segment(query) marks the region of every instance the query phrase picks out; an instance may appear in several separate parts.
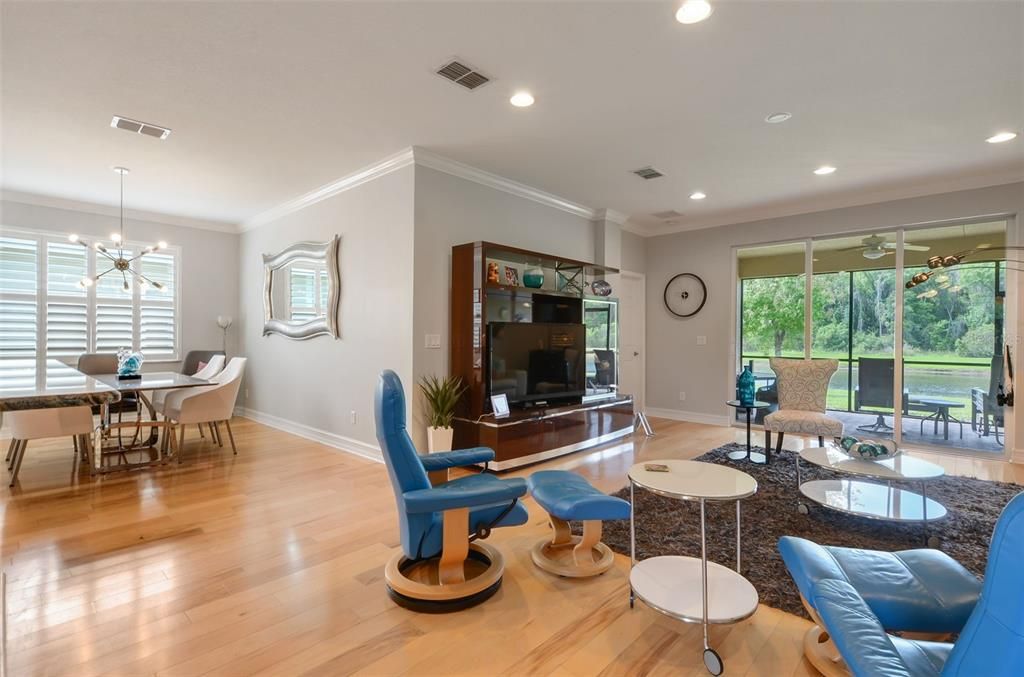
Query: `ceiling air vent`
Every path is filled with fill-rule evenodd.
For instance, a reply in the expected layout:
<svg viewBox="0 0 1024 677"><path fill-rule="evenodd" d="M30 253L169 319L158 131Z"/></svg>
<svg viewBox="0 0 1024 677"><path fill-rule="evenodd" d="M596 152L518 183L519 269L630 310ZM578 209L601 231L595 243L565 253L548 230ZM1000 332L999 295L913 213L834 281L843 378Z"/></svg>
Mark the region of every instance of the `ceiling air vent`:
<svg viewBox="0 0 1024 677"><path fill-rule="evenodd" d="M649 166L634 170L631 172L646 180L658 178L664 176L661 172Z"/></svg>
<svg viewBox="0 0 1024 677"><path fill-rule="evenodd" d="M680 218L683 214L675 210L667 210L651 214L652 216L660 220L669 221Z"/></svg>
<svg viewBox="0 0 1024 677"><path fill-rule="evenodd" d="M154 124L146 123L118 116L113 116L111 123L111 127L131 132L149 136L163 140L167 138L172 130Z"/></svg>
<svg viewBox="0 0 1024 677"><path fill-rule="evenodd" d="M451 60L436 71L441 76L470 90L474 90L490 81L490 78L477 71L472 67L457 60Z"/></svg>

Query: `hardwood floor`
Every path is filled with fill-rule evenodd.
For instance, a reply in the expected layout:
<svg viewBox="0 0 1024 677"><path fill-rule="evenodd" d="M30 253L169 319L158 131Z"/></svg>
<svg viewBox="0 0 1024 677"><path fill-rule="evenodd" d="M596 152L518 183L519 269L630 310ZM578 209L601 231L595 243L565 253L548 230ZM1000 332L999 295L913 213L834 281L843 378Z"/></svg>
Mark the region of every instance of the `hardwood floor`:
<svg viewBox="0 0 1024 677"><path fill-rule="evenodd" d="M382 566L398 545L393 497L383 466L240 418L232 424L240 451L237 457L190 432L184 465L94 479L73 473L70 441L30 444L16 489L0 489L0 556L8 578L8 675L268 675L413 674L524 675L706 674L700 660L700 626L681 624L642 607L628 609L627 558L618 555L613 570L590 580L561 579L538 570L530 561L529 546L547 534L545 515L531 500L529 525L496 531L491 541L503 551L508 561L503 589L482 607L444 616L418 615L392 605L383 589ZM739 430L653 419L658 436L608 446L519 471L523 476L539 467L575 469L607 492L624 486L626 470L639 459L690 458L743 435ZM814 675L802 657L801 640L808 622L765 606L746 622L712 629L712 642L725 659L726 675ZM1024 483L1024 469L1006 463L929 454L952 473Z"/></svg>

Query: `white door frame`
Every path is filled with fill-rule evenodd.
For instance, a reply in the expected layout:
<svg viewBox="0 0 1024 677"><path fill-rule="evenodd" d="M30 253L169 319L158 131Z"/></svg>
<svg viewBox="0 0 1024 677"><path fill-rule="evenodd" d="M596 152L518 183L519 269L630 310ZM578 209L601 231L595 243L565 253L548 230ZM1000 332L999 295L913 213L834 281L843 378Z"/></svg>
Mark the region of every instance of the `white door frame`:
<svg viewBox="0 0 1024 677"><path fill-rule="evenodd" d="M643 363L639 373L640 383L640 402L636 403L636 394L634 394L634 412L642 412L646 411L646 355L647 351L646 340L646 278L645 274L622 270L619 278L627 278L639 282L640 291L636 306L638 306L630 311L639 315L640 338L640 356ZM620 330L619 343L621 349L623 345L621 328ZM619 302L621 307L622 300L620 295ZM621 311L619 320L621 324ZM622 361L620 356L620 367Z"/></svg>

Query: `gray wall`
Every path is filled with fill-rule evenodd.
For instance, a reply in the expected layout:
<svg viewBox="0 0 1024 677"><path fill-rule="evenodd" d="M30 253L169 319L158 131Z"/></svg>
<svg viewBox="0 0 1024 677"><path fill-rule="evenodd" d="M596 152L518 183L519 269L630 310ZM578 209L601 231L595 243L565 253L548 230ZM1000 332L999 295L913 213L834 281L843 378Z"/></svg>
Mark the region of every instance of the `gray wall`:
<svg viewBox="0 0 1024 677"><path fill-rule="evenodd" d="M595 243L593 222L581 217L429 168L417 166L415 182L415 253L413 343L413 372L416 379L428 374L444 375L448 373L449 319L451 249L453 245L482 240L530 249L587 261L593 260ZM413 414L414 425L409 427L415 441L425 449L425 426L418 392ZM441 349L426 349L425 334L441 334Z"/></svg>
<svg viewBox="0 0 1024 677"><path fill-rule="evenodd" d="M377 447L373 415L373 396L380 371L393 368L408 386L412 381L413 223L413 169L412 165L304 208L241 235L240 333L243 352L250 358L241 401L252 416L321 440L369 454ZM321 336L303 342L276 335L263 336L263 273L261 253L275 253L298 241L325 241L335 234L340 235L341 300L339 318L341 339ZM353 424L350 411L356 412Z"/></svg>
<svg viewBox="0 0 1024 677"><path fill-rule="evenodd" d="M646 238L627 231L622 231L621 236L621 261L620 266L621 270L637 273L645 273L647 268Z"/></svg>
<svg viewBox="0 0 1024 677"><path fill-rule="evenodd" d="M181 248L180 345L182 356L190 349L214 349L222 347L223 334L216 322L217 315L238 316L238 235L140 220L128 219L126 223L127 236L131 241L154 242L162 240ZM82 211L27 204L3 200L0 204L0 226L53 232L63 235L75 232L87 239L107 239L110 233L117 229L117 217ZM144 370L161 370L176 369L178 364L148 362ZM229 352L237 353L236 326L229 331Z"/></svg>
<svg viewBox="0 0 1024 677"><path fill-rule="evenodd" d="M727 413L723 404L734 388L734 344L729 340L734 332L733 250L735 246L867 230L885 230L893 227L995 214L1024 214L1024 183L1012 184L826 211L654 237L647 240L647 403L650 408L673 410L695 419L725 420ZM674 318L665 310L661 295L668 278L680 272L694 272L704 279L709 291L708 303L698 315L689 319ZM1017 344L1016 363L1020 363L1021 319L1024 305L1019 304L1016 327L1008 327L1008 340ZM1024 407L1018 407L1017 425L1024 423ZM697 335L709 337L705 346L696 345ZM1011 220L1011 238L1020 226ZM679 391L687 392L686 401L679 400Z"/></svg>

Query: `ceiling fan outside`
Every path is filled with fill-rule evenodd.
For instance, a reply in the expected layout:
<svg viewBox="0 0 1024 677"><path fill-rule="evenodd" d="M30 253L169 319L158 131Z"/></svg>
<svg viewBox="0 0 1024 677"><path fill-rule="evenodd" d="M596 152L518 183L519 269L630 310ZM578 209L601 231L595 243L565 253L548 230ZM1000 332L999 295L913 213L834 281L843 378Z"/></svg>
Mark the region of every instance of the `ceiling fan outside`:
<svg viewBox="0 0 1024 677"><path fill-rule="evenodd" d="M893 253L897 248L897 244L893 242L888 242L884 237L876 235L874 235L863 238L861 245L838 250L841 251L851 251L860 250L865 259L876 260L881 258L888 254ZM907 251L929 251L931 246L923 245L915 245L905 243L903 248Z"/></svg>

